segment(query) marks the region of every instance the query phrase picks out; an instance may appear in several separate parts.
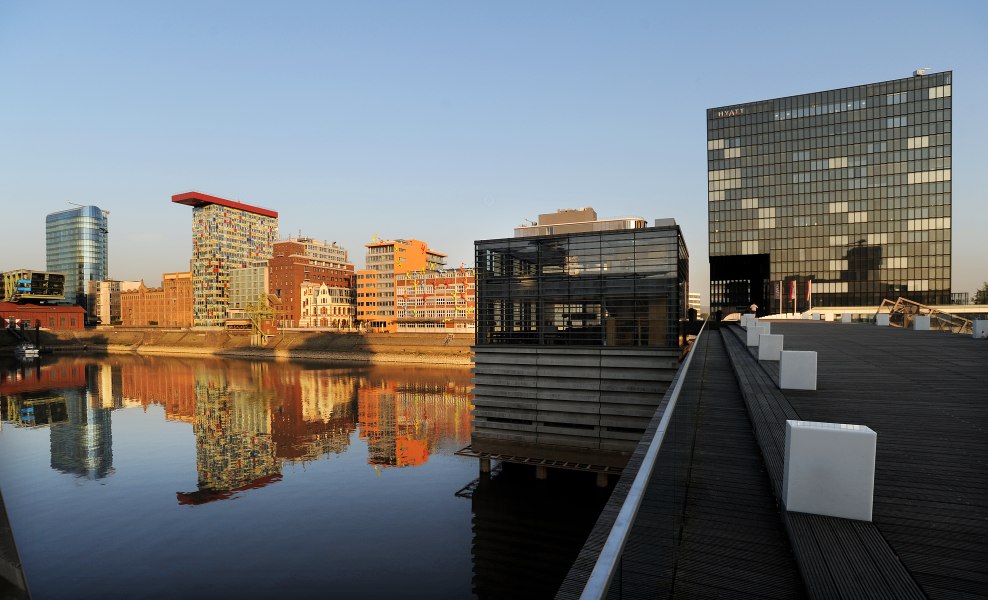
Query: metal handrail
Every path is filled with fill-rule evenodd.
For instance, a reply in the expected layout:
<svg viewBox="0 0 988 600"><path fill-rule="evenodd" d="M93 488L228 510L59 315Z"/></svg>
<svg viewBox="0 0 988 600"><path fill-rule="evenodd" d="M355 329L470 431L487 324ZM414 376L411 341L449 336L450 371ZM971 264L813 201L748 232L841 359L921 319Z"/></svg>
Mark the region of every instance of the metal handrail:
<svg viewBox="0 0 988 600"><path fill-rule="evenodd" d="M640 507L657 460L658 452L677 403L680 392L697 346L707 324L706 320L694 340L693 346L677 375L667 404L657 429L647 450L633 482L604 544L593 569L581 595L581 600L600 600L605 597L615 573L619 567L624 548Z"/></svg>

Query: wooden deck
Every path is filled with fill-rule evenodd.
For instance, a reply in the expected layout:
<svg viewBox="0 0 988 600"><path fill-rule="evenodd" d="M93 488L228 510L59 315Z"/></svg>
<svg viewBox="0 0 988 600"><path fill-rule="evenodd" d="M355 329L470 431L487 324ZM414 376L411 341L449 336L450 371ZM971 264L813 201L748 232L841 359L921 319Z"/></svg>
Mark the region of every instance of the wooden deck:
<svg viewBox="0 0 988 600"><path fill-rule="evenodd" d="M708 330L701 338L660 453L660 458L624 552L622 567L611 586L611 597L638 598L688 597L705 598L802 598L802 585L747 413L719 333ZM640 461L637 451L556 598L578 598Z"/></svg>
<svg viewBox="0 0 988 600"><path fill-rule="evenodd" d="M759 362L741 340L739 327L707 331L699 345L646 497L626 547L621 571L611 586L609 597L716 597L911 598L957 599L988 598L988 342L958 335L826 322L773 322L773 333L783 334L786 350L815 350L818 354L818 388L815 392L777 389L777 363ZM781 493L785 419L861 424L878 433L873 523L777 510L775 501ZM578 598L639 463L639 447L556 598Z"/></svg>
<svg viewBox="0 0 988 600"><path fill-rule="evenodd" d="M915 331L861 324L774 322L771 331L784 335L785 350L815 350L818 354L818 388L815 392L786 390L784 395L801 419L866 425L878 433L873 524L923 591L930 599L985 598L988 594L988 382L988 342L948 333Z"/></svg>

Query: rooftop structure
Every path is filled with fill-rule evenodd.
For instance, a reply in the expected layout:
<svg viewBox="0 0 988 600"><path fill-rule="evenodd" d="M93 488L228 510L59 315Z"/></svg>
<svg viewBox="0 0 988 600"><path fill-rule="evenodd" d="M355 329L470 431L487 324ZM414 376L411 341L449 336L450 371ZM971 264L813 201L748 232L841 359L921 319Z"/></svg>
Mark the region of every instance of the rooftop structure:
<svg viewBox="0 0 988 600"><path fill-rule="evenodd" d="M707 111L708 201L711 310L728 312L755 304L764 312L801 312L809 307L877 305L884 299L902 296L924 304L947 304L951 293L952 75L949 71L834 90L712 108ZM789 292L796 281L796 294Z"/></svg>
<svg viewBox="0 0 988 600"><path fill-rule="evenodd" d="M560 209L553 213L540 214L536 224L517 226L514 231L514 237L524 237L598 231L610 231L645 228L648 223L643 219L634 217L626 218L598 219L596 211L591 206L578 209Z"/></svg>

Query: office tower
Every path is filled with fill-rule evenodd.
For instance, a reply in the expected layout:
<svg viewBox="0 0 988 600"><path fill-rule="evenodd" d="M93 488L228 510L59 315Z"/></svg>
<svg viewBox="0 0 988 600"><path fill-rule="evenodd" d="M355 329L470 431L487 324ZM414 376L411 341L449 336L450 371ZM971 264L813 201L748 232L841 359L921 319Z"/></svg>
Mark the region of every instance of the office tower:
<svg viewBox="0 0 988 600"><path fill-rule="evenodd" d="M757 303L760 312L780 312L802 311L811 306L878 306L884 298L904 297L926 304L948 303L951 296L951 128L952 73L917 74L909 78L708 109L707 115L708 200L711 310L731 311Z"/></svg>
<svg viewBox="0 0 988 600"><path fill-rule="evenodd" d="M88 281L100 281L108 278L108 212L94 206L86 206L52 213L46 216L46 242L47 270L65 274L65 302L87 306L86 295Z"/></svg>
<svg viewBox="0 0 988 600"><path fill-rule="evenodd" d="M173 195L172 202L193 207L192 272L193 300L193 327L221 327L226 319L229 297L230 271L271 258L273 245L278 236L278 212L196 192Z"/></svg>

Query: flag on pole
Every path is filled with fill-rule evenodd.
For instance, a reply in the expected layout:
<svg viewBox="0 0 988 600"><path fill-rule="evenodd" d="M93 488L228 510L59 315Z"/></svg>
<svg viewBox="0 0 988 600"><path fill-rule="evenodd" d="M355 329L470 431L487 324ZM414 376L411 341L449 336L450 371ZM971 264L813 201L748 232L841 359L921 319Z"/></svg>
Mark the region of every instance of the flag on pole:
<svg viewBox="0 0 988 600"><path fill-rule="evenodd" d="M789 299L794 301L796 298L796 292L797 286L795 278L794 280L791 280L790 284L790 297Z"/></svg>
<svg viewBox="0 0 988 600"><path fill-rule="evenodd" d="M773 297L778 299L782 297L781 286L781 281L777 281L776 283L775 281L774 291L774 295Z"/></svg>
<svg viewBox="0 0 988 600"><path fill-rule="evenodd" d="M812 282L810 279L807 283L806 299L809 303L812 299Z"/></svg>

